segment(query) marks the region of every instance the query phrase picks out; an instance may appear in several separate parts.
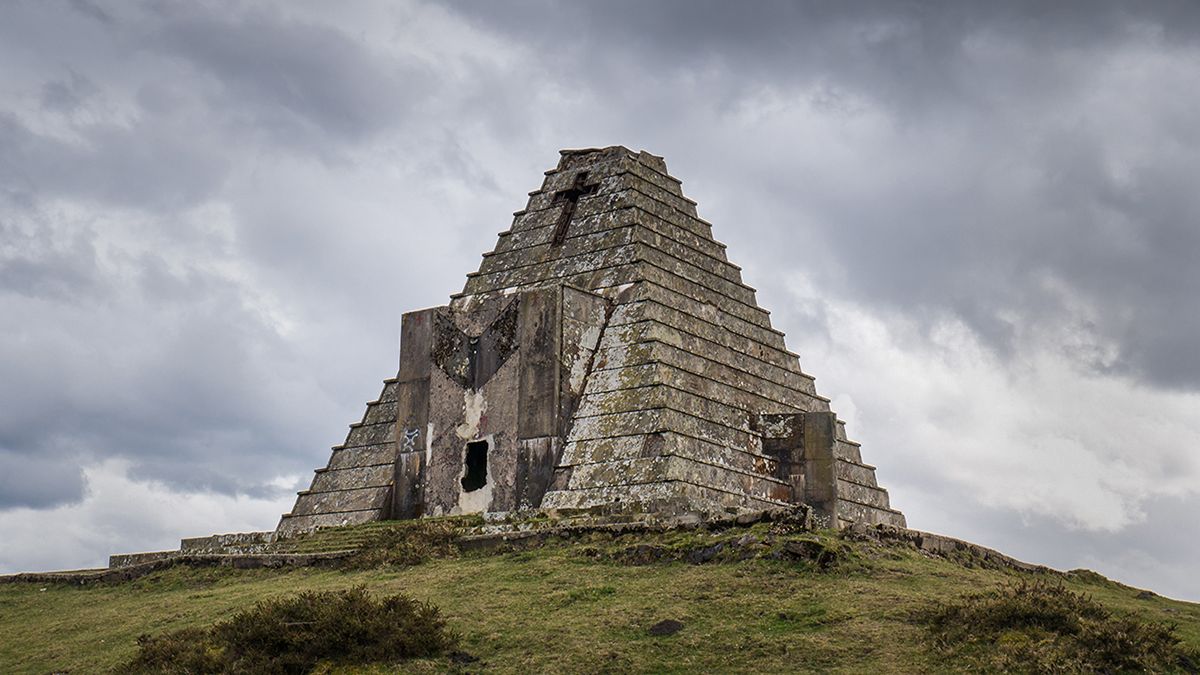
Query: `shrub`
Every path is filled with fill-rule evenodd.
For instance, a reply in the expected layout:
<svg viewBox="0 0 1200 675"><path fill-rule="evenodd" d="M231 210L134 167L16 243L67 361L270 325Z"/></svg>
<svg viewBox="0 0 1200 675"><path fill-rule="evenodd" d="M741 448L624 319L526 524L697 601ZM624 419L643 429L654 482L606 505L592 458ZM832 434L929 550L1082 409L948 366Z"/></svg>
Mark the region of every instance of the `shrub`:
<svg viewBox="0 0 1200 675"><path fill-rule="evenodd" d="M122 670L138 673L170 673L191 674L218 673L222 672L220 649L214 643L211 630L199 628L188 628L158 636L142 635L136 640L139 647L138 655Z"/></svg>
<svg viewBox="0 0 1200 675"><path fill-rule="evenodd" d="M936 648L988 670L995 669L1011 672L1069 673L1195 670L1200 657L1183 646L1173 626L1129 616L1117 616L1091 598L1055 585L1024 582L989 592L968 595L928 612L922 617L928 625Z"/></svg>
<svg viewBox="0 0 1200 675"><path fill-rule="evenodd" d="M448 632L437 608L399 594L374 600L361 585L345 591L306 592L286 598L264 601L208 629L191 628L156 637L143 636L139 641L139 652L125 670L137 673L248 673L279 674L306 673L321 661L349 664L396 661L406 658L432 656L449 649L457 640Z"/></svg>

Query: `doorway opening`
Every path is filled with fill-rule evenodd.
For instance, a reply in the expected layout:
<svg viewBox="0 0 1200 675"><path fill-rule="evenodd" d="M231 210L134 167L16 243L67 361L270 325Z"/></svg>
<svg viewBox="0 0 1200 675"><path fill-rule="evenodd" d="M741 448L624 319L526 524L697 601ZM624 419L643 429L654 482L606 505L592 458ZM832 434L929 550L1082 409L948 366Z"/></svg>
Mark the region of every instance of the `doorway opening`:
<svg viewBox="0 0 1200 675"><path fill-rule="evenodd" d="M489 444L487 440L480 440L467 443L464 461L465 471L461 481L462 489L466 492L472 492L484 487L487 482L487 459Z"/></svg>

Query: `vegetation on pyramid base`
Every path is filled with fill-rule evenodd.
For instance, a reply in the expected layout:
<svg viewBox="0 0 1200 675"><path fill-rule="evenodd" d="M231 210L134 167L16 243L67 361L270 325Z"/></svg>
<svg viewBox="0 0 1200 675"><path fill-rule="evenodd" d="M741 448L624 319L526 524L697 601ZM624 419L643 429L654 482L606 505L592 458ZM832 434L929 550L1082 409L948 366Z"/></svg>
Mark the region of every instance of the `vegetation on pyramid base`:
<svg viewBox="0 0 1200 675"><path fill-rule="evenodd" d="M1200 653L1183 645L1174 626L1130 616L1117 616L1091 597L1043 582L1023 582L983 593L967 595L939 607L924 617L928 621L936 647L961 665L972 664L984 670L1048 673L1174 672L1197 672L1200 668Z"/></svg>
<svg viewBox="0 0 1200 675"><path fill-rule="evenodd" d="M465 527L482 523L482 519L476 516L455 517L410 521L398 526L374 528L364 540L357 552L341 565L346 569L371 569L389 566L411 566L436 558L448 557L458 554L457 539L461 536Z"/></svg>
<svg viewBox="0 0 1200 675"><path fill-rule="evenodd" d="M141 673L181 672L198 674L221 673L244 673L281 674L306 673L323 661L346 664L383 663L440 654L458 642L456 636L447 631L438 608L400 594L377 599L371 597L363 585L348 590L301 593L290 597L261 601L256 606L208 629L190 628L158 636L141 636L138 653L122 672Z"/></svg>

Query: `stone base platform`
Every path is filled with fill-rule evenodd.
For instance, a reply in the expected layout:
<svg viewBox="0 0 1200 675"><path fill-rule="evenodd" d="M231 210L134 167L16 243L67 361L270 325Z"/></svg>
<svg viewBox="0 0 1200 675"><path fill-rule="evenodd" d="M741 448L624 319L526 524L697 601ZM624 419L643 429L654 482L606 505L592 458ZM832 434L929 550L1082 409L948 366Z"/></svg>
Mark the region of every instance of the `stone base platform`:
<svg viewBox="0 0 1200 675"><path fill-rule="evenodd" d="M803 532L823 528L813 508L802 505L719 516L699 512L667 516L660 514L615 514L585 510L565 511L545 510L485 514L473 525L463 527L455 542L462 551L485 551L535 547L550 539L569 539L591 533L630 534L662 532L679 529L704 529L712 531L751 527L760 522L785 523L790 531ZM180 550L112 555L109 568L58 572L28 573L0 576L0 583L63 583L79 585L128 581L177 565L196 567L222 566L243 569L328 566L354 555L370 538L365 535L357 545L352 538L335 539L332 543L346 542L346 549L305 552L287 551L320 533L280 539L274 532L257 532L184 539ZM1005 568L1027 572L1059 573L1043 566L1022 562L992 549L942 535L887 525L855 524L841 530L841 536L849 539L911 546L930 555L996 568ZM329 533L340 530L346 538L343 528L332 528L320 532ZM393 521L398 525L415 521Z"/></svg>

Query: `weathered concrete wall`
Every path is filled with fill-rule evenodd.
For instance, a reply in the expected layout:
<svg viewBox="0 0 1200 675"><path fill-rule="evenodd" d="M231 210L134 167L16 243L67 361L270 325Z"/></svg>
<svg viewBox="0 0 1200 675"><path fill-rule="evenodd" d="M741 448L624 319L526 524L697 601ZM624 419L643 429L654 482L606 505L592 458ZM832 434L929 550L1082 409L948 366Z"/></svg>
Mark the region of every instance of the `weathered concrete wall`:
<svg viewBox="0 0 1200 675"><path fill-rule="evenodd" d="M548 488L562 449L562 434L577 404L607 315L608 301L599 295L555 285L545 289L480 298L467 305L431 309L405 315L398 392L397 435L400 447L394 470L393 514L406 517L537 508ZM486 443L486 464L482 485L469 485L468 448Z"/></svg>
<svg viewBox="0 0 1200 675"><path fill-rule="evenodd" d="M392 516L396 518L412 518L424 515L423 482L432 447L432 430L429 423L429 393L436 316L448 308L433 308L405 314L402 319L400 364L397 379L397 427L398 451L395 465Z"/></svg>
<svg viewBox="0 0 1200 675"><path fill-rule="evenodd" d="M430 516L500 510L500 505L512 502L515 478L516 438L514 433L517 409L515 392L518 381L518 361L514 360L504 365L481 391L464 390L438 369L433 371L430 380L430 409L431 449L424 484L424 511ZM486 485L472 493L464 492L462 481L465 476L467 442L487 441Z"/></svg>
<svg viewBox="0 0 1200 675"><path fill-rule="evenodd" d="M875 484L874 467L860 464L856 446L844 439L843 425L831 412L817 412L785 414L766 414L758 416L755 426L763 435L764 451L778 460L775 475L789 483L791 490L791 501L809 504L823 524L840 527L855 522L905 527L905 520L902 514L891 508L887 492Z"/></svg>

